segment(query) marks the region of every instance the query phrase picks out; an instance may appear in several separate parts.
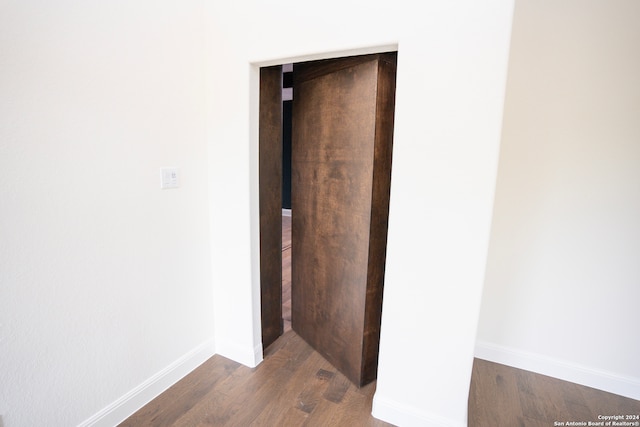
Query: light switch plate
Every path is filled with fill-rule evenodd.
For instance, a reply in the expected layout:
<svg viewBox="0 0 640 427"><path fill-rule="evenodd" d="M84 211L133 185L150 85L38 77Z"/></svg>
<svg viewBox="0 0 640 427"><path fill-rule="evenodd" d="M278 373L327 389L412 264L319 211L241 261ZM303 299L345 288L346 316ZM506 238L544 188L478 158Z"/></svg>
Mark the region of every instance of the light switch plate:
<svg viewBox="0 0 640 427"><path fill-rule="evenodd" d="M180 185L180 178L179 169L174 167L169 168L161 168L161 188L163 189L178 188Z"/></svg>

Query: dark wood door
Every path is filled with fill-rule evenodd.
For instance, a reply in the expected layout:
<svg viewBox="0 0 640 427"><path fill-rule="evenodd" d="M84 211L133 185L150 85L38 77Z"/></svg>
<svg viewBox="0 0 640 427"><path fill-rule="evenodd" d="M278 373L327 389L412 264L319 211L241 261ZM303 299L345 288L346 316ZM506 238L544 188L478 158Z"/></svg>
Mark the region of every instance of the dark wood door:
<svg viewBox="0 0 640 427"><path fill-rule="evenodd" d="M282 313L282 210L281 206L282 166L282 66L260 68L259 143L259 174L260 246L261 314L263 349L272 344L282 333L283 326Z"/></svg>
<svg viewBox="0 0 640 427"><path fill-rule="evenodd" d="M396 53L389 53L297 64L294 68L294 87L292 153L292 329L357 385L363 385L376 378L377 368L388 216L395 85Z"/></svg>

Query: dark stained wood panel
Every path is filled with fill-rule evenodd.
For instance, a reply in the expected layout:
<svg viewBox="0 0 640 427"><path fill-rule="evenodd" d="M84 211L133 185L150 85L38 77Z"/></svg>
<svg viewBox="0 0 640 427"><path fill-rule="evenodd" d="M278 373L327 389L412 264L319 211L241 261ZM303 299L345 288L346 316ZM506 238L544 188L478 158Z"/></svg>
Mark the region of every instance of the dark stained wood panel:
<svg viewBox="0 0 640 427"><path fill-rule="evenodd" d="M376 125L374 148L374 159L372 183L371 219L369 237L369 252L363 342L362 382L367 383L376 378L377 369L385 267L390 193L395 100L396 53L381 56L378 65Z"/></svg>
<svg viewBox="0 0 640 427"><path fill-rule="evenodd" d="M301 64L294 67L293 145L292 160L292 328L357 385L363 385L376 377L386 241L395 83L395 54L358 57Z"/></svg>
<svg viewBox="0 0 640 427"><path fill-rule="evenodd" d="M263 349L267 347L283 333L282 314L282 214L281 206L282 193L282 66L260 68L259 140L259 170L260 248L261 316Z"/></svg>

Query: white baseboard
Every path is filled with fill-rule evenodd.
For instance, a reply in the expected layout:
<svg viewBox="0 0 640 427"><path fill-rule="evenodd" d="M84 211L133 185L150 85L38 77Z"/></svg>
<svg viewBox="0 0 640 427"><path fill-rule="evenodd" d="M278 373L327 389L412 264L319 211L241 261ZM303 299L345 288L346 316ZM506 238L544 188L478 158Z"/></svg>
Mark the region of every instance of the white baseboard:
<svg viewBox="0 0 640 427"><path fill-rule="evenodd" d="M237 345L235 342L221 342L219 339L216 345L216 353L250 368L254 368L262 362L263 358L263 349L261 343L252 348Z"/></svg>
<svg viewBox="0 0 640 427"><path fill-rule="evenodd" d="M640 378L627 377L604 371L595 369L537 354L505 347L482 341L477 341L475 350L475 354L477 358L529 371L601 390L640 401Z"/></svg>
<svg viewBox="0 0 640 427"><path fill-rule="evenodd" d="M77 427L111 427L120 423L181 379L215 354L215 348L212 340L202 344L180 358L129 392L82 423Z"/></svg>
<svg viewBox="0 0 640 427"><path fill-rule="evenodd" d="M287 209L283 208L282 211L282 216L283 216L291 217L292 213L291 215L292 210L291 209Z"/></svg>
<svg viewBox="0 0 640 427"><path fill-rule="evenodd" d="M378 419L396 425L404 427L467 427L467 422L458 423L452 420L435 415L397 401L380 396L376 391L373 398L372 416Z"/></svg>

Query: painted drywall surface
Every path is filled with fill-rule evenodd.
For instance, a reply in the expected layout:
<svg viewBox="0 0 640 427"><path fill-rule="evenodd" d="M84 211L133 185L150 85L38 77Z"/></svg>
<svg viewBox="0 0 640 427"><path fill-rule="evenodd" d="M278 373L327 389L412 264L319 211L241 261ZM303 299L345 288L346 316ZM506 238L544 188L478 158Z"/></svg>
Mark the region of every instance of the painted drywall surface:
<svg viewBox="0 0 640 427"><path fill-rule="evenodd" d="M78 425L212 337L213 329L207 193L202 6L199 1L67 1L47 2L42 1L2 2L0 13L0 412L4 427ZM181 169L182 187L174 190L160 191L160 167L173 165Z"/></svg>
<svg viewBox="0 0 640 427"><path fill-rule="evenodd" d="M234 205L226 210L211 210L213 225L216 333L217 351L255 363L259 362L259 317L257 181L257 110L258 66L398 48L396 124L386 284L375 414L393 422L403 417L403 424L464 426L471 367L488 240L500 134L512 5L510 1L494 1L480 5L470 1L440 2L374 2L327 1L319 8L317 3L244 1L208 4L209 94L208 114L212 204L217 197L234 199ZM229 241L229 248L215 248L218 241ZM280 25L284 15L288 26Z"/></svg>
<svg viewBox="0 0 640 427"><path fill-rule="evenodd" d="M640 3L632 0L606 1L568 1L516 2L503 134L491 242L478 336L479 344L495 346L585 370L629 380L618 392L640 398L640 350L638 312L640 297L640 89Z"/></svg>

